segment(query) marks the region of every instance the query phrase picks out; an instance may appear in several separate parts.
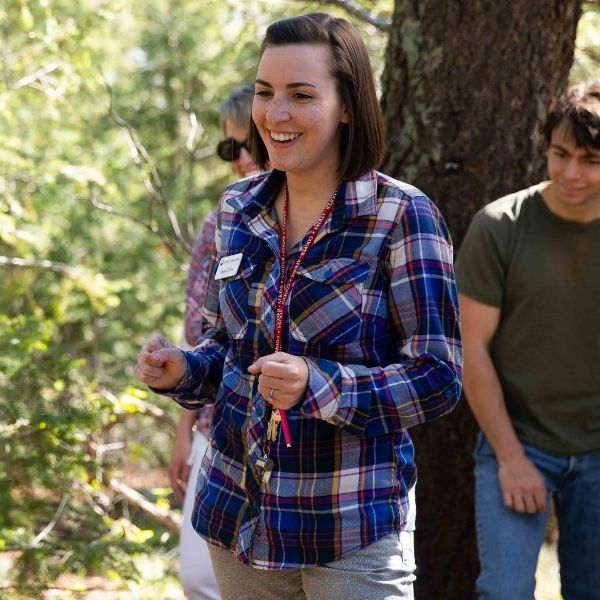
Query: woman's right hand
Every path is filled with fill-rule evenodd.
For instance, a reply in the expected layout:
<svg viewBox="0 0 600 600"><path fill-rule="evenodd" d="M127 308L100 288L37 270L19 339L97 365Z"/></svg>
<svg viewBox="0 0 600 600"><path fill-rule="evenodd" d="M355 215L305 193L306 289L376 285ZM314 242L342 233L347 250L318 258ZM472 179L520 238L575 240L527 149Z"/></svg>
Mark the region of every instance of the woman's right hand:
<svg viewBox="0 0 600 600"><path fill-rule="evenodd" d="M162 335L154 334L144 343L137 359L137 363L134 370L136 378L143 383L156 389L172 389L179 383L185 374L187 365L183 352L165 339Z"/></svg>

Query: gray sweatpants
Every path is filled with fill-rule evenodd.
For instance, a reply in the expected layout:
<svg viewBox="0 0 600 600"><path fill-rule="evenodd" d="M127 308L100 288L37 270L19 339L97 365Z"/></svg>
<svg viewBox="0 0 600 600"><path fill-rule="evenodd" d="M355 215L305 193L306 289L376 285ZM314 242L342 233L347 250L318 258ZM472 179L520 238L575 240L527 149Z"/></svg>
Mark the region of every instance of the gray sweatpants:
<svg viewBox="0 0 600 600"><path fill-rule="evenodd" d="M243 564L230 552L208 543L209 551L222 600L414 600L413 587L415 565L413 534L409 532L401 532L400 536L394 533L363 549L352 553L326 565L287 570L265 570L253 568Z"/></svg>

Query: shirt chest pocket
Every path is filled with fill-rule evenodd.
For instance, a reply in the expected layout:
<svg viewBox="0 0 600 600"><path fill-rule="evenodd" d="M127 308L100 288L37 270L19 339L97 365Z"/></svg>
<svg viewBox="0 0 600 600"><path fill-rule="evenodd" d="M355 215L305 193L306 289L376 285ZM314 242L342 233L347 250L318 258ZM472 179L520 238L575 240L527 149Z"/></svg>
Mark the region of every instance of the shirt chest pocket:
<svg viewBox="0 0 600 600"><path fill-rule="evenodd" d="M292 337L302 342L337 344L349 343L358 339L361 324L363 297L367 278L370 271L369 264L359 262L353 259L334 259L326 263L313 266L301 266L298 270L290 302L290 324Z"/></svg>
<svg viewBox="0 0 600 600"><path fill-rule="evenodd" d="M249 319L253 318L252 306L256 304L256 291L260 285L254 281L253 276L256 268L257 262L244 257L238 274L223 280L219 292L219 306L229 335L234 339L241 339L247 331Z"/></svg>

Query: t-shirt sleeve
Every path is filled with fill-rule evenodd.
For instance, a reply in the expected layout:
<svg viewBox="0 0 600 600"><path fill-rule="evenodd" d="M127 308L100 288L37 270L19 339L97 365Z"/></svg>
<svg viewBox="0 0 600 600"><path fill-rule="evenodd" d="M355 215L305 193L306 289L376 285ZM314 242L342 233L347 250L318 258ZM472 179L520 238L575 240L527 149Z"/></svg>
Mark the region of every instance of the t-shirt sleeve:
<svg viewBox="0 0 600 600"><path fill-rule="evenodd" d="M484 211L480 211L474 218L466 234L458 253L455 268L458 291L463 294L481 303L500 308L503 302L506 273L506 251L507 241L502 221Z"/></svg>

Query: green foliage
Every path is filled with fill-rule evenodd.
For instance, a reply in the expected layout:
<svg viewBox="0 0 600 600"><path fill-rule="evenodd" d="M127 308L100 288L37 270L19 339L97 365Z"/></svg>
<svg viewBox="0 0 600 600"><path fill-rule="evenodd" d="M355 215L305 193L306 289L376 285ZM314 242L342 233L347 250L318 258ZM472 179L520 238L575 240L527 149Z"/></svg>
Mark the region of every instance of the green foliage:
<svg viewBox="0 0 600 600"><path fill-rule="evenodd" d="M217 161L212 150L220 136L217 114L218 101L239 78L247 78L256 44L250 32L234 48L219 42L216 35L237 9L215 2L195 3L114 1L99 3L9 1L0 11L3 57L0 84L0 135L3 140L0 156L0 340L3 347L0 363L0 547L20 551L20 585L46 585L62 571L77 573L114 571L131 578L139 553L174 546L174 538L121 501L107 483L121 474L123 464L164 465L175 409L165 400L153 399L163 410L148 411L147 394L132 379L131 367L143 336L159 329L176 338L180 330L184 268L199 221L230 177L227 166ZM169 509L168 497L151 496L158 508Z"/></svg>
<svg viewBox="0 0 600 600"><path fill-rule="evenodd" d="M573 83L584 80L600 80L600 5L596 2L584 2L583 7L583 13L578 26L575 59L570 75L570 79Z"/></svg>

